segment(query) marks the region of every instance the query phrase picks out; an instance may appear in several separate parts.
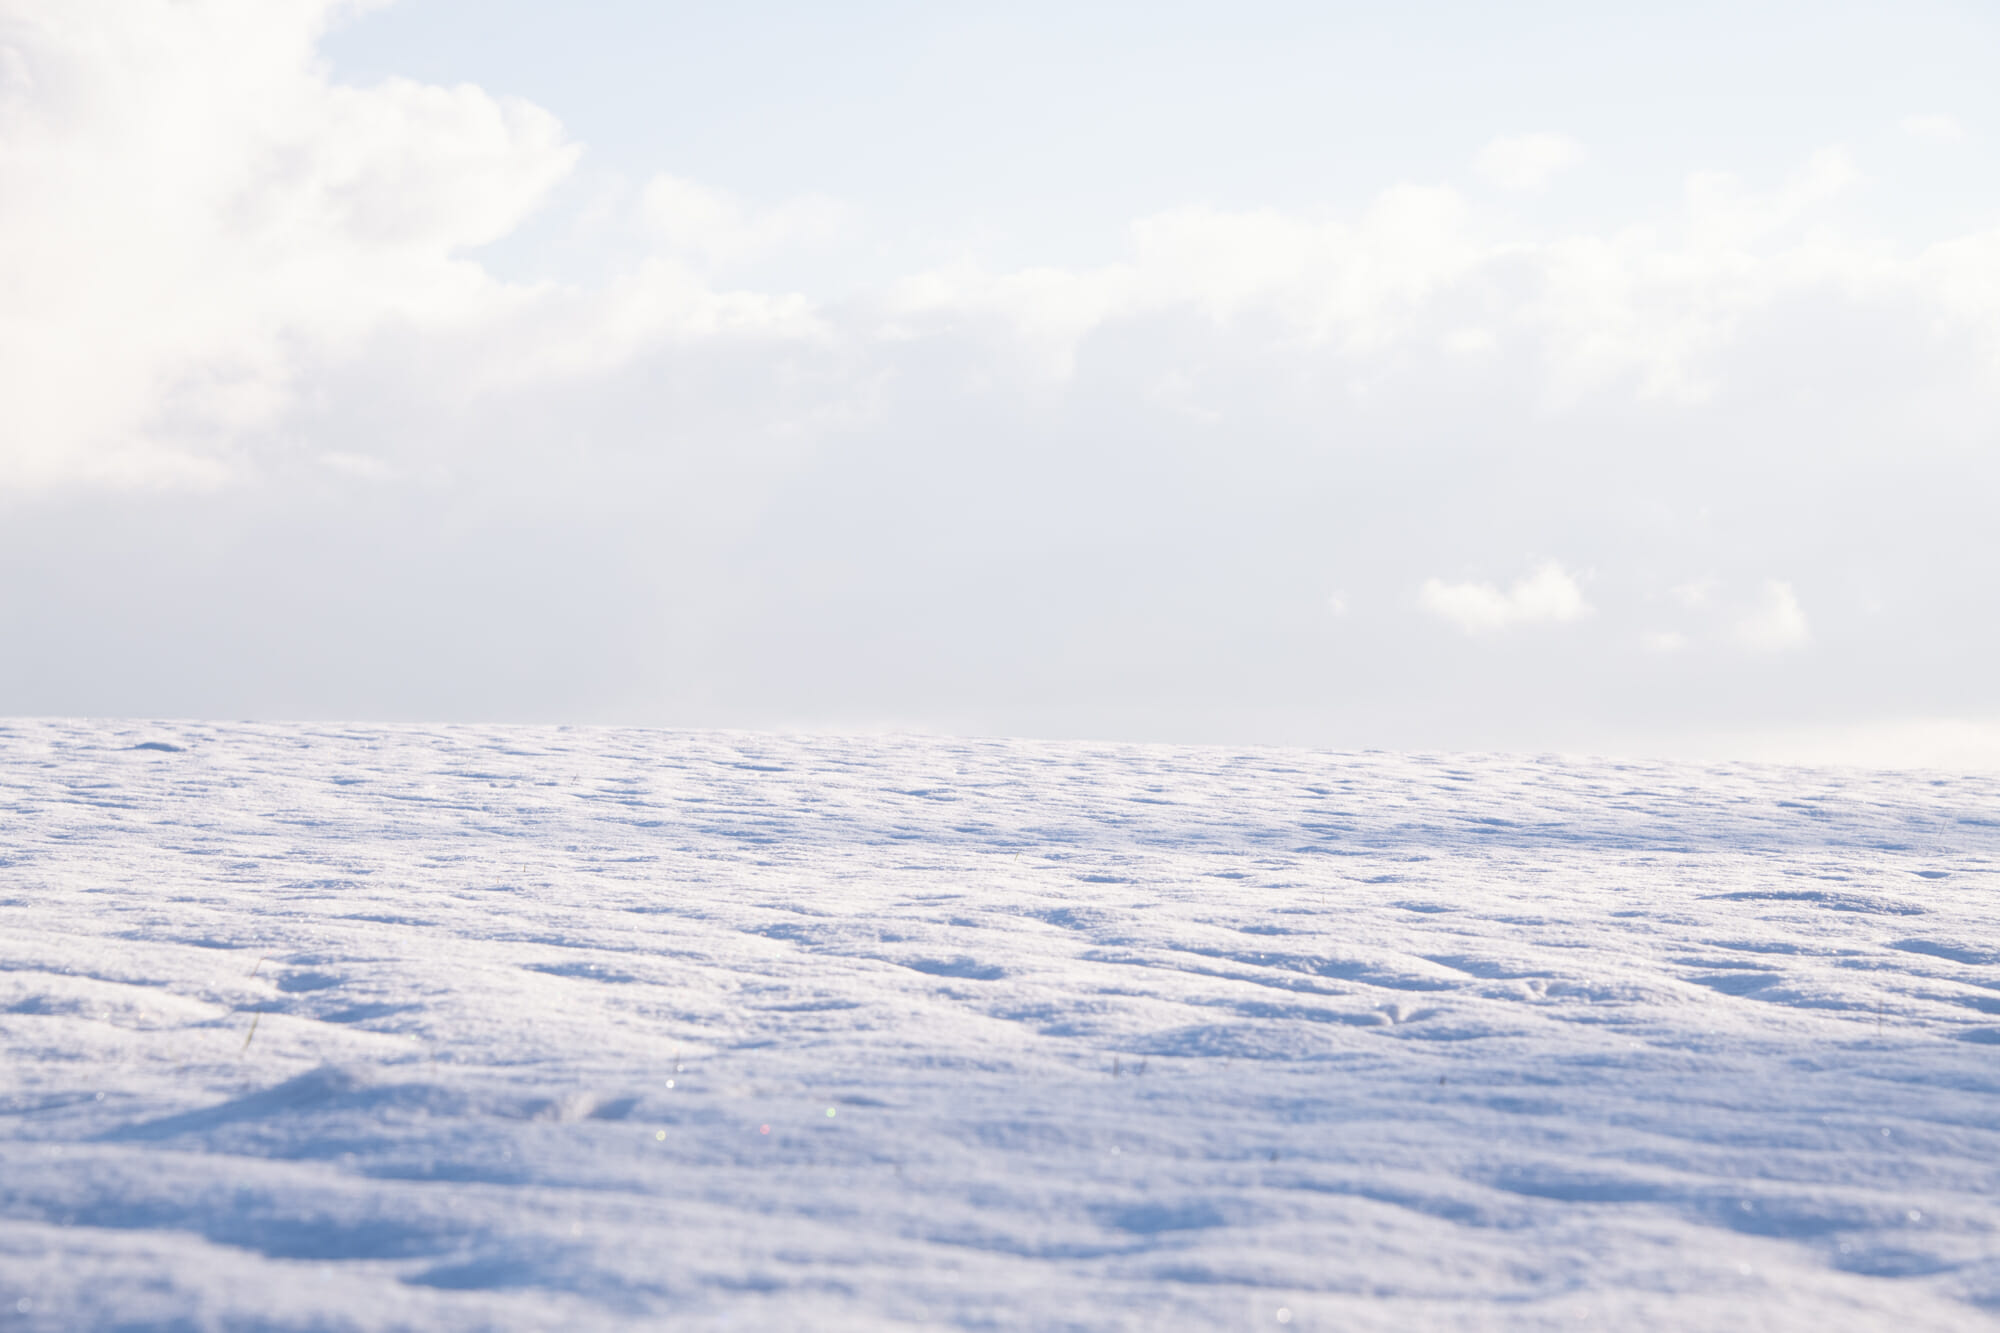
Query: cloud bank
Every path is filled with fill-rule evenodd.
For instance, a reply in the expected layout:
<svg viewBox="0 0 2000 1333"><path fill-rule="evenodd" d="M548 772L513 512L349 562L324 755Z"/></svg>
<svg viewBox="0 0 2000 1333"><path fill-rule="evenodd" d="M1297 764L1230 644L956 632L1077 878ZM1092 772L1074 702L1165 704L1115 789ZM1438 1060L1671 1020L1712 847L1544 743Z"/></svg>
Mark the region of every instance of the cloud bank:
<svg viewBox="0 0 2000 1333"><path fill-rule="evenodd" d="M1325 743L1536 743L1798 722L1845 708L1928 719L1983 706L1982 681L1959 665L1996 646L1954 610L1991 594L1983 517L2000 406L2000 230L1892 241L1853 222L1870 165L1840 145L1803 146L1793 171L1754 178L1693 161L1678 189L1614 222L1526 222L1469 181L1384 179L1359 206L1178 204L1138 216L1102 254L1000 265L946 239L915 246L858 203L812 188L756 200L663 164L620 190L578 191L588 156L551 110L468 85L339 82L316 55L341 6L304 0L0 2L0 390L11 406L0 458L8 619L45 646L0 673L15 710L550 717L765 724L880 724ZM1577 141L1548 132L1492 141L1471 160L1479 181L1528 194L1584 161ZM491 257L531 224L604 256L588 278L539 276L532 249ZM1438 569L1520 570L1534 551L1565 553L1508 583L1444 580ZM1880 644L1914 643L1935 669L1899 672ZM1439 621L1464 632L1461 654L1439 654Z"/></svg>
<svg viewBox="0 0 2000 1333"><path fill-rule="evenodd" d="M333 85L317 67L312 50L332 11L325 3L133 3L84 0L58 6L12 3L0 9L0 188L10 202L0 220L0 253L8 295L0 321L0 385L13 419L4 456L5 483L222 481L241 450L276 432L309 386L300 380L308 359L353 355L368 338L390 324L447 338L505 308L511 295L462 252L510 233L570 169L577 154L548 112L469 87L447 89L400 81L365 89Z"/></svg>
<svg viewBox="0 0 2000 1333"><path fill-rule="evenodd" d="M794 291L718 286L723 274L773 254L826 249L857 224L839 200L809 194L762 209L672 173L656 176L630 206L650 247L592 289L499 280L477 259L480 248L515 231L574 169L581 151L547 110L468 86L338 85L315 60L315 43L341 7L314 0L258 5L91 0L55 8L15 0L5 10L0 175L12 204L0 224L6 280L4 390L18 411L0 478L15 488L66 482L219 481L296 442L298 408L324 387L317 380L395 340L417 338L438 352L441 399L489 388L461 359L533 380L601 376L678 339L820 339L873 375L894 374L914 341L978 335L995 372L1063 380L1086 339L1138 323L1195 319L1238 340L1268 339L1364 389L1426 354L1444 353L1437 378L1471 380L1499 361L1526 373L1544 403L1569 405L1594 392L1697 401L1720 390L1758 321L1815 301L1908 306L1950 322L1989 357L2000 344L2000 232L1952 238L1908 255L1811 227L1813 213L1863 179L1845 153L1824 150L1769 190L1697 171L1677 211L1621 230L1533 239L1509 235L1448 184L1389 184L1356 216L1180 207L1133 221L1125 258L1100 266L991 270L972 263L917 268L830 307ZM1582 154L1564 135L1535 134L1493 141L1479 156L1480 173L1512 189L1535 188Z"/></svg>

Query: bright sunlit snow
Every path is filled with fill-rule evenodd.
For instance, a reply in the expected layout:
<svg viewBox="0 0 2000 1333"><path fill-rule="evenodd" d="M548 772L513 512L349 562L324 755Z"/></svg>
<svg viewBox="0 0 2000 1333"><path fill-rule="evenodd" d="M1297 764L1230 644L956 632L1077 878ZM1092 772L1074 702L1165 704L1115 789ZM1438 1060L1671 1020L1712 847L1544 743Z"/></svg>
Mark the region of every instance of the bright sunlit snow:
<svg viewBox="0 0 2000 1333"><path fill-rule="evenodd" d="M18 1328L1092 1327L1961 1329L1993 1325L2000 1290L2000 916L1993 899L2000 779L1587 761L607 730L30 723L0 728L0 1298Z"/></svg>

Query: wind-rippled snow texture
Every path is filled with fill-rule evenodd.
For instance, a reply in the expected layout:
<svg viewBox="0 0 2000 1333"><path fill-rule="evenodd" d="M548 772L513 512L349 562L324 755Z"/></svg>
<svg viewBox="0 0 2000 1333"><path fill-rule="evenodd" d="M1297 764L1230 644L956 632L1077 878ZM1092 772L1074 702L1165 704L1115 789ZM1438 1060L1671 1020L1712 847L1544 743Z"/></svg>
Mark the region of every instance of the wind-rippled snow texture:
<svg viewBox="0 0 2000 1333"><path fill-rule="evenodd" d="M0 1321L24 1328L685 1327L1277 1327L1300 1329L1660 1327L1960 1329L2000 1325L2000 784L1992 778L1527 759L588 730L17 723L0 729Z"/></svg>

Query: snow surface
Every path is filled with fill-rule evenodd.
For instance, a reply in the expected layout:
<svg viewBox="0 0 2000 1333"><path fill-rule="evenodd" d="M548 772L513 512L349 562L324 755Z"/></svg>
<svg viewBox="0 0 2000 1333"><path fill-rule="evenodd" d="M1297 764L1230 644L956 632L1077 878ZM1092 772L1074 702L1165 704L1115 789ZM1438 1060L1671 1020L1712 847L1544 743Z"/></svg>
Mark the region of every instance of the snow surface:
<svg viewBox="0 0 2000 1333"><path fill-rule="evenodd" d="M1569 760L596 730L12 723L0 738L0 1328L1072 1327L1966 1329L2000 1324L2000 779Z"/></svg>

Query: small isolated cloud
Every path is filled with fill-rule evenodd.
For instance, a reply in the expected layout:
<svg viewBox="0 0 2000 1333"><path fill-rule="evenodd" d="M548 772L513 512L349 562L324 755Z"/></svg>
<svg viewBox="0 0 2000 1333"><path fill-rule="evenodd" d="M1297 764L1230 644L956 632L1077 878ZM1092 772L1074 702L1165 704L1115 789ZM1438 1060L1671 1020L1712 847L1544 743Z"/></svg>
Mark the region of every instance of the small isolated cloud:
<svg viewBox="0 0 2000 1333"><path fill-rule="evenodd" d="M1810 637L1808 622L1792 586L1786 581L1766 580L1760 600L1751 611L1739 619L1736 626L1736 638L1746 648L1758 653L1779 653L1803 646Z"/></svg>
<svg viewBox="0 0 2000 1333"><path fill-rule="evenodd" d="M1679 652L1689 646L1690 641L1686 635L1673 631L1655 631L1644 634L1643 643L1648 651L1663 654Z"/></svg>
<svg viewBox="0 0 2000 1333"><path fill-rule="evenodd" d="M1441 345L1447 352L1463 357L1482 356L1496 350L1499 340L1490 329L1465 327L1453 330L1442 338Z"/></svg>
<svg viewBox="0 0 2000 1333"><path fill-rule="evenodd" d="M368 455L333 450L319 455L318 461L330 470L362 480L374 482L393 480L398 474L397 469L384 460Z"/></svg>
<svg viewBox="0 0 2000 1333"><path fill-rule="evenodd" d="M1479 154L1475 164L1481 176L1504 189L1525 192L1541 189L1557 174L1583 160L1585 153L1581 144L1565 135L1545 132L1494 139Z"/></svg>
<svg viewBox="0 0 2000 1333"><path fill-rule="evenodd" d="M1348 610L1348 602L1344 592L1336 591L1329 596L1327 604L1331 614L1335 617L1344 617Z"/></svg>
<svg viewBox="0 0 2000 1333"><path fill-rule="evenodd" d="M1706 577L1678 584L1669 591L1672 598L1682 606L1691 609L1696 609L1706 605L1717 586L1718 581L1712 577Z"/></svg>
<svg viewBox="0 0 2000 1333"><path fill-rule="evenodd" d="M1912 137L1941 142L1954 142L1962 140L1966 137L1963 127L1954 117L1946 114L1919 114L1904 117L1899 123L1901 130Z"/></svg>
<svg viewBox="0 0 2000 1333"><path fill-rule="evenodd" d="M1472 634L1505 629L1517 625L1563 623L1579 619L1591 612L1575 579L1553 560L1515 582L1504 591L1491 584L1469 582L1448 584L1434 577L1423 585L1419 599L1424 609Z"/></svg>

